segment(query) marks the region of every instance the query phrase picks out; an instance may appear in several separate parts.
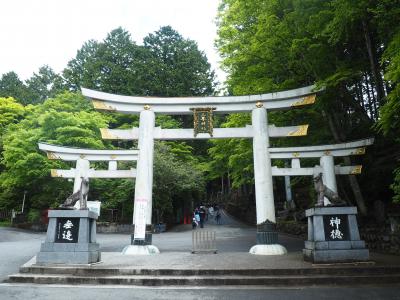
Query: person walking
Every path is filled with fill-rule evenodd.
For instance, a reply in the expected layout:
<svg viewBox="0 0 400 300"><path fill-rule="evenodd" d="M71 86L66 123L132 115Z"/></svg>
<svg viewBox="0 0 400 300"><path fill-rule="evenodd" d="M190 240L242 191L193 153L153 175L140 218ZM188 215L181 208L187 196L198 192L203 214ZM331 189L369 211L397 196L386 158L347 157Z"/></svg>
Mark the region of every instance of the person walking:
<svg viewBox="0 0 400 300"><path fill-rule="evenodd" d="M219 210L216 212L216 214L215 219L218 225L222 224L221 223L221 214Z"/></svg>
<svg viewBox="0 0 400 300"><path fill-rule="evenodd" d="M200 222L201 218L200 217L200 213L198 208L196 208L194 212L194 218L193 218L196 224L196 228ZM193 224L192 225L193 227Z"/></svg>
<svg viewBox="0 0 400 300"><path fill-rule="evenodd" d="M204 228L204 224L206 216L206 212L204 208L204 206L201 206L199 210L200 220L200 228Z"/></svg>

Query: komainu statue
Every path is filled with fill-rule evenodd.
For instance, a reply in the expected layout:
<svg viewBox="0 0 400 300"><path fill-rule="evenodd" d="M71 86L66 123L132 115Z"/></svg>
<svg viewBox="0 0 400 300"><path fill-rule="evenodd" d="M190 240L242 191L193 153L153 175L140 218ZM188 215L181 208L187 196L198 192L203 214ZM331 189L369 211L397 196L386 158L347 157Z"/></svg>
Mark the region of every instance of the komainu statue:
<svg viewBox="0 0 400 300"><path fill-rule="evenodd" d="M314 206L320 207L324 206L324 197L326 197L330 202L329 206L344 206L348 204L340 198L338 194L330 189L325 185L323 183L322 177L322 173L318 173L320 174L314 174L313 180L314 182L314 187L318 195L318 197L317 204Z"/></svg>
<svg viewBox="0 0 400 300"><path fill-rule="evenodd" d="M74 205L75 205L77 201L79 201L80 207L80 209L87 209L87 198L89 190L89 179L87 178L82 177L81 186L79 190L68 197L67 198L64 203L59 206L59 208L66 209L75 209Z"/></svg>

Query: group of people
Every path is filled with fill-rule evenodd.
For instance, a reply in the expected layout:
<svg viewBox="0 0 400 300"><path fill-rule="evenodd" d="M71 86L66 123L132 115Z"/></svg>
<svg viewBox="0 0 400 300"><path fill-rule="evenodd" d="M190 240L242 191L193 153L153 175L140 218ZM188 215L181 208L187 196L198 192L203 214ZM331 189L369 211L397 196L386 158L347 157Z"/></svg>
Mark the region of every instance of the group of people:
<svg viewBox="0 0 400 300"><path fill-rule="evenodd" d="M220 210L218 205L201 205L196 207L193 213L192 222L192 228L195 229L199 226L201 227L199 228L204 228L204 223L210 219L208 218L214 218L217 223L217 224L221 224L221 215Z"/></svg>

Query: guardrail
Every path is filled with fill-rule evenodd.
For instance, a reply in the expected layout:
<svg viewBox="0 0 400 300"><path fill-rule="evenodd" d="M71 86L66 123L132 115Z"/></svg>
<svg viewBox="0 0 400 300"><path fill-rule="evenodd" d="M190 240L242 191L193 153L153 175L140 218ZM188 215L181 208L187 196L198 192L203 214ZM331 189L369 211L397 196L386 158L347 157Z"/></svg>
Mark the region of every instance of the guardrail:
<svg viewBox="0 0 400 300"><path fill-rule="evenodd" d="M210 252L217 253L216 240L216 232L214 231L200 230L193 230L192 233L192 253L206 252Z"/></svg>

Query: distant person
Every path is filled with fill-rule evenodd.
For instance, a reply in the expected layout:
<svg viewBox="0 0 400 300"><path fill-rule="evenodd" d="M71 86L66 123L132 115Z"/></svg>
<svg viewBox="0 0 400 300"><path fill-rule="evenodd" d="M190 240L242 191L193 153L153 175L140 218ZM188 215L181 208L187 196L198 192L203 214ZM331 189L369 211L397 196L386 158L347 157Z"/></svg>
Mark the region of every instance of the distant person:
<svg viewBox="0 0 400 300"><path fill-rule="evenodd" d="M194 212L194 217L196 221L197 225L199 224L201 219L200 218L200 212L198 208L196 208Z"/></svg>
<svg viewBox="0 0 400 300"><path fill-rule="evenodd" d="M215 219L218 225L222 224L221 223L221 214L219 210L216 212L216 214Z"/></svg>
<svg viewBox="0 0 400 300"><path fill-rule="evenodd" d="M210 206L208 209L209 215L213 217L214 215L214 210L213 206Z"/></svg>
<svg viewBox="0 0 400 300"><path fill-rule="evenodd" d="M195 216L194 218L193 216L192 223L192 229L196 229L198 225L198 223Z"/></svg>
<svg viewBox="0 0 400 300"><path fill-rule="evenodd" d="M202 206L202 208L201 206L199 210L200 218L200 228L204 228L204 224L206 216L206 212L204 206Z"/></svg>

